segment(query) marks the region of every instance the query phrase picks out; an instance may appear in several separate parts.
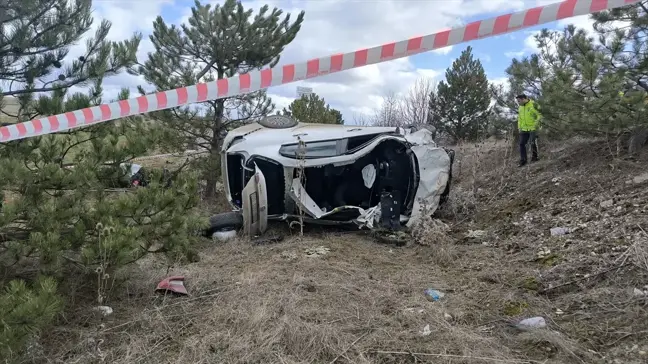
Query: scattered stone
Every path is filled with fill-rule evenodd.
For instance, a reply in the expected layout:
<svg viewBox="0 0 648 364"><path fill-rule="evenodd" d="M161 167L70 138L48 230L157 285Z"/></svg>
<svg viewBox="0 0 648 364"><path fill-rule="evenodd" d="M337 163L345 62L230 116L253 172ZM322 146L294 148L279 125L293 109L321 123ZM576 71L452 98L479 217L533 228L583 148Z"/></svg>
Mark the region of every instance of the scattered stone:
<svg viewBox="0 0 648 364"><path fill-rule="evenodd" d="M600 202L600 207L603 208L609 208L613 206L614 205L614 201L611 199Z"/></svg>
<svg viewBox="0 0 648 364"><path fill-rule="evenodd" d="M432 331L431 332L430 326L428 323L423 329L421 333L422 336L428 336L430 335Z"/></svg>
<svg viewBox="0 0 648 364"><path fill-rule="evenodd" d="M549 248L545 247L540 247L537 253L536 254L537 259L544 259L550 256L551 255L551 251Z"/></svg>

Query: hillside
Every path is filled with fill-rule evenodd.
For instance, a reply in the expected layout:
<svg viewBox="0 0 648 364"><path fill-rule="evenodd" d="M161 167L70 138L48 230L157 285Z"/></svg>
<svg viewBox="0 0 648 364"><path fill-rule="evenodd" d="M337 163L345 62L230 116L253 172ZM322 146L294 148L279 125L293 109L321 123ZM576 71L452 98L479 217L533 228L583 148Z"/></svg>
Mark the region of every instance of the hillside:
<svg viewBox="0 0 648 364"><path fill-rule="evenodd" d="M228 243L204 242L199 262L183 265L150 259L120 276L110 304L115 313L102 319L92 308L96 293L74 284L66 287L76 295L61 323L32 349L34 362L91 363L97 362L142 363L330 363L644 363L648 360L646 295L639 295L648 281L648 175L646 150L634 160L613 159L605 143L576 141L558 147L541 145L542 161L520 169L502 142L459 148L451 204L440 214L442 222L429 220L403 248L379 243L362 233L314 229L301 239L280 225L273 232L285 236L282 242L257 245L242 240ZM152 293L158 281L168 275L185 275L190 298L159 297ZM549 327L523 332L509 324L533 316L544 316ZM424 292L429 287L446 294L437 302L426 301ZM560 227L574 230L564 236L551 236L550 229Z"/></svg>

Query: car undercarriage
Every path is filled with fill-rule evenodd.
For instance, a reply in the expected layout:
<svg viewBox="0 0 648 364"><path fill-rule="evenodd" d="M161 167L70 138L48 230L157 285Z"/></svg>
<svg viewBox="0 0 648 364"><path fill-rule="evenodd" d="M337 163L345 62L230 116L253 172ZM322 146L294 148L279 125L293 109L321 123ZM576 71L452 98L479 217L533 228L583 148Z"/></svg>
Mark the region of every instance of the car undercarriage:
<svg viewBox="0 0 648 364"><path fill-rule="evenodd" d="M377 221L383 227L395 229L421 212L423 204L433 204L435 208L447 198L450 181L449 170L454 156L453 152L436 146L426 133L409 139L396 132L383 132L321 142L317 141L308 145L337 144L337 156L348 155L353 156L342 162L326 163L331 156L323 155L323 149L311 148L301 155L302 159L311 162L302 164L299 157L288 152L294 144L284 144L279 151L281 163L269 157L250 153L246 159L246 150L225 152L224 162L227 191L234 210L242 211L244 216L251 220L258 219L260 214L267 220L290 220L301 219L305 222L323 225L354 223L362 227L374 228ZM263 195L264 207L255 212L245 212L246 198L254 197L255 201L248 201L247 205L259 204L259 194ZM259 184L261 179L264 191L246 196L246 188L252 184Z"/></svg>

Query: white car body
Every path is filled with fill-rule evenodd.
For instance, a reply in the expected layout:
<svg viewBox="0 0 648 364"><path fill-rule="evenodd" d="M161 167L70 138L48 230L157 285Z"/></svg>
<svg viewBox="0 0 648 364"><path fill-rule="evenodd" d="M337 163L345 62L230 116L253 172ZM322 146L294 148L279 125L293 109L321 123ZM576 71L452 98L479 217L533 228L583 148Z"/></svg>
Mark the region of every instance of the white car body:
<svg viewBox="0 0 648 364"><path fill-rule="evenodd" d="M303 218L305 222L320 224L339 224L354 223L361 227L374 228L384 221L389 211L397 210L396 220L410 226L418 220L423 212L431 214L436 210L450 182L453 153L436 145L429 130L423 129L415 131L396 127L372 127L341 125L299 123L295 126L286 128L269 128L253 122L229 132L223 142L221 153L224 191L234 210L243 212L245 233L256 235L265 232L268 220L287 220ZM302 171L306 179L298 178ZM389 204L391 208L380 207Z"/></svg>

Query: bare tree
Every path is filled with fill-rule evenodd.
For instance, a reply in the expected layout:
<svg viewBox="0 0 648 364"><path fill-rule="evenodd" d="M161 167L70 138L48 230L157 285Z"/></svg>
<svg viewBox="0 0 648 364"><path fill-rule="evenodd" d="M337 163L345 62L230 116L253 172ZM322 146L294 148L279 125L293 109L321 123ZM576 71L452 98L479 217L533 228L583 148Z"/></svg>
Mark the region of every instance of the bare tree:
<svg viewBox="0 0 648 364"><path fill-rule="evenodd" d="M429 102L431 93L436 89L436 83L430 78L419 78L409 90L406 96L402 100L402 110L404 122L409 125L422 125L427 123L428 118Z"/></svg>
<svg viewBox="0 0 648 364"><path fill-rule="evenodd" d="M394 92L389 92L383 99L381 107L375 111L372 124L375 126L402 126L406 123L403 117L403 106L402 99L397 96Z"/></svg>
<svg viewBox="0 0 648 364"><path fill-rule="evenodd" d="M380 107L376 110L371 118L371 124L375 126L392 126L423 125L428 123L428 115L430 95L436 88L436 83L430 78L419 78L410 88L405 95L399 96L393 91L384 96Z"/></svg>
<svg viewBox="0 0 648 364"><path fill-rule="evenodd" d="M373 125L373 121L371 117L370 117L365 114L359 113L355 113L353 116L353 121L352 125L361 126L371 126Z"/></svg>

